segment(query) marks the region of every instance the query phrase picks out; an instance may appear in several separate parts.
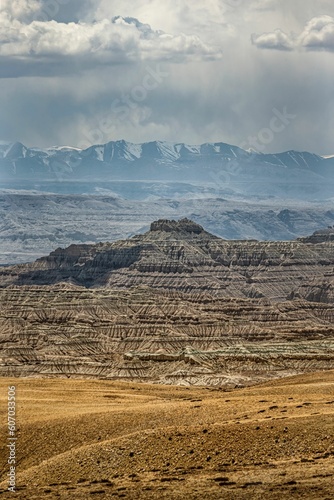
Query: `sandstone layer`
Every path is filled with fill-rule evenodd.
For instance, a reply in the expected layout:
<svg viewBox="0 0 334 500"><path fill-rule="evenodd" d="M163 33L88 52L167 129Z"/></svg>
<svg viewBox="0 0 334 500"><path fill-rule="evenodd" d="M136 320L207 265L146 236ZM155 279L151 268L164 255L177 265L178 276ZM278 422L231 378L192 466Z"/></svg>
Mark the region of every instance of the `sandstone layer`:
<svg viewBox="0 0 334 500"><path fill-rule="evenodd" d="M311 301L332 303L334 298L333 288L334 278L334 242L306 243L302 241L283 242L233 241L223 240L207 232L199 225L187 219L183 219L179 222L163 220L152 223L150 231L144 234L113 243L102 243L95 245L72 245L65 249L59 248L46 257L41 258L33 263L0 269L0 286L19 285L48 285L65 281L87 287L107 287L115 289L128 289L133 286L144 285L154 289L190 292L208 292L219 297L254 298L266 298L272 300L289 300L295 298L301 298Z"/></svg>
<svg viewBox="0 0 334 500"><path fill-rule="evenodd" d="M155 221L147 233L114 243L94 245L73 245L65 249L59 249L33 263L2 269L0 275L0 329L1 335L0 374L6 376L81 377L117 379L133 379L171 384L206 384L233 387L247 385L269 378L305 372L334 368L334 306L333 302L334 242L329 240L313 243L301 241L286 242L226 241L212 235L190 220L184 219L178 222L165 220Z"/></svg>

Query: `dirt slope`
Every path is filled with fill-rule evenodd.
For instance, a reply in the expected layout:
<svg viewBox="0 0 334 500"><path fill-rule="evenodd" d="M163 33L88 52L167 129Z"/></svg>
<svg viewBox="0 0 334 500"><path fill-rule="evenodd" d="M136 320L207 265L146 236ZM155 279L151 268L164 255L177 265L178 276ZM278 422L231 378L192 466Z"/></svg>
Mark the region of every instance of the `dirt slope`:
<svg viewBox="0 0 334 500"><path fill-rule="evenodd" d="M69 499L105 498L152 499L292 499L333 499L334 457L333 433L334 427L334 370L279 380L248 388L230 391L212 388L171 387L121 382L83 380L1 379L1 471L0 498L13 498L13 494L6 491L7 460L5 399L8 385L16 384L18 407L18 430L17 498L24 499L60 498Z"/></svg>

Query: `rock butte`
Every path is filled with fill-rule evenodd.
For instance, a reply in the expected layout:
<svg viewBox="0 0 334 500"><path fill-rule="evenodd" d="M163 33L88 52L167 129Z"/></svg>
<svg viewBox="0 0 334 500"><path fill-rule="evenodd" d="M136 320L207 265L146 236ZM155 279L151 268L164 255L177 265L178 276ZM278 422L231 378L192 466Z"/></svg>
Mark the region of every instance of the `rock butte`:
<svg viewBox="0 0 334 500"><path fill-rule="evenodd" d="M186 218L179 221L163 220L152 222L149 232L121 241L91 245L72 245L65 249L60 248L33 263L2 268L0 274L1 328L0 375L5 376L23 376L124 379L174 384L219 385L227 387L239 387L270 378L334 368L334 308L333 301L334 253L333 228L317 232L311 237L288 242L226 241L205 231L201 226Z"/></svg>

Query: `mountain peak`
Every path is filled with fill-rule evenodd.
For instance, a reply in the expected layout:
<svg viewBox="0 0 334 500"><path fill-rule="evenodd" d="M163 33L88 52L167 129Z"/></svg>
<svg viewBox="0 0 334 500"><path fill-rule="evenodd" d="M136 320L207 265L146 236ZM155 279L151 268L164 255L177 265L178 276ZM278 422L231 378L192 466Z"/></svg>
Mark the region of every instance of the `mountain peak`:
<svg viewBox="0 0 334 500"><path fill-rule="evenodd" d="M205 232L203 227L187 218L184 218L179 220L175 220L161 219L152 223L150 227L151 232L159 231L164 232L180 232L200 234Z"/></svg>
<svg viewBox="0 0 334 500"><path fill-rule="evenodd" d="M1 181L14 190L19 182L28 187L43 182L73 181L73 187L78 183L89 181L94 191L94 183L122 181L151 182L149 196L156 196L156 182L169 184L168 190L173 190L173 198L181 193L174 183L182 183L182 197L187 196L185 184L190 188L189 195L200 191L200 195L210 193L215 197L236 196L243 196L247 198L255 196L263 198L271 197L304 199L310 201L330 198L333 192L334 166L333 159L325 159L310 153L302 153L290 151L276 154L266 153L249 153L235 146L220 142L197 145L190 145L180 142L176 143L158 141L136 144L122 140L89 146L84 150L56 147L44 150L26 147L19 143L6 146L0 145L0 161ZM142 185L135 189L142 197Z"/></svg>
<svg viewBox="0 0 334 500"><path fill-rule="evenodd" d="M24 158L26 155L27 149L22 143L18 142L14 142L9 145L8 149L4 152L4 157L8 159L15 158Z"/></svg>

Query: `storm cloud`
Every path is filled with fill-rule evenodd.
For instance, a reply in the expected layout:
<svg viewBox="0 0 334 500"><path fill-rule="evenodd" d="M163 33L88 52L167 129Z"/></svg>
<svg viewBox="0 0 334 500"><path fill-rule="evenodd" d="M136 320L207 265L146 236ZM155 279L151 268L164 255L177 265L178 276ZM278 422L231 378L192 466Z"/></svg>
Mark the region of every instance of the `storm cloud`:
<svg viewBox="0 0 334 500"><path fill-rule="evenodd" d="M164 140L196 144L205 142L222 141L238 145L251 144L255 137L266 137L276 111L282 113L284 109L296 118L280 130L268 135L264 152L274 152L291 149L308 150L321 154L333 154L332 138L334 133L333 44L334 4L327 0L280 0L210 0L204 3L199 0L151 0L147 2L140 0L2 0L0 14L0 74L2 90L0 94L0 139L6 142L19 140L29 146L49 146L61 144L85 147L95 142L124 139L134 142Z"/></svg>
<svg viewBox="0 0 334 500"><path fill-rule="evenodd" d="M56 61L60 64L63 59L65 65L70 57L80 61L82 67L103 64L114 64L147 60L174 61L182 62L186 60L207 59L221 58L221 51L206 44L196 35L186 35L182 33L176 36L168 34L162 31L155 31L147 24L142 23L134 18L117 16L110 20L106 19L91 24L81 23L59 23L55 21L33 21L29 24L25 24L2 13L0 34L1 38L0 57L3 62L3 68L10 68L12 63L18 61L22 63L22 73L29 68L43 65L46 69Z"/></svg>

